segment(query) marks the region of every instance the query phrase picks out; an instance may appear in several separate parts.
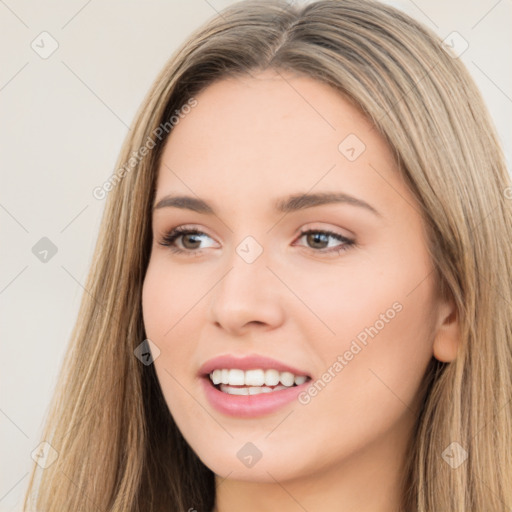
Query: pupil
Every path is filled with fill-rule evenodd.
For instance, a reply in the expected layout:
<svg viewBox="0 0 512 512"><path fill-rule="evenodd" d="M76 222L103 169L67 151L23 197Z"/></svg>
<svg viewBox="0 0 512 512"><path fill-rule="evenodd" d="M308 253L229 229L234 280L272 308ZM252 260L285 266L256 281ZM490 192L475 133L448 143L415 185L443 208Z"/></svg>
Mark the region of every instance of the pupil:
<svg viewBox="0 0 512 512"><path fill-rule="evenodd" d="M188 234L183 237L183 243L185 247L193 249L197 247L197 246L200 242L200 240L198 240L192 241L192 247L187 247L187 245L185 242L187 239L192 238L196 236L195 234ZM195 243L196 245L193 244Z"/></svg>
<svg viewBox="0 0 512 512"><path fill-rule="evenodd" d="M318 239L325 238L326 235L319 233L314 233L316 234L311 234L310 233L308 242L311 242L312 240L313 245L317 243L324 244L325 244L326 241L324 240L320 240Z"/></svg>

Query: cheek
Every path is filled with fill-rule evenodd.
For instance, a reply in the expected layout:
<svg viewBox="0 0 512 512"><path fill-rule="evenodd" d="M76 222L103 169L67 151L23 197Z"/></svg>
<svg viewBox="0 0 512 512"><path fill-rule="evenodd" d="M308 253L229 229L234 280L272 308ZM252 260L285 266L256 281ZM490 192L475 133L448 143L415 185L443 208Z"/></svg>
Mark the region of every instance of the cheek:
<svg viewBox="0 0 512 512"><path fill-rule="evenodd" d="M153 336L157 338L167 338L171 336L174 329L185 316L190 308L197 300L199 294L204 287L199 287L195 279L187 279L185 274L178 269L172 269L161 254L151 258L144 281L142 293L142 306L144 323L148 337Z"/></svg>
<svg viewBox="0 0 512 512"><path fill-rule="evenodd" d="M316 382L314 396L303 396L305 422L315 417L315 425L320 425L321 435L332 440L331 448L340 455L356 451L391 432L401 432L405 437L415 418L414 407L416 396L431 357L428 320L414 301L402 299L400 308L388 310L388 324L383 320L375 320L377 312L386 314L384 308L378 308L371 313L360 317L357 322L346 317L347 336L340 336L337 349L324 348L328 363L325 371ZM343 433L343 441L337 441L339 428ZM332 423L331 418L336 418L335 427Z"/></svg>
<svg viewBox="0 0 512 512"><path fill-rule="evenodd" d="M142 304L143 318L146 336L159 347L160 355L154 360L155 370L166 402L173 415L177 410L186 415L195 408L184 388L189 389L192 369L192 363L197 348L194 342L198 335L194 330L200 327L194 319L200 312L205 303L197 301L205 292L205 286L188 279L179 270L170 271L166 263L154 258L148 267L142 290Z"/></svg>
<svg viewBox="0 0 512 512"><path fill-rule="evenodd" d="M307 293L308 303L314 311L320 311L323 322L335 333L324 335L315 350L321 351L325 367L313 397L304 395L304 403L309 401L310 415L318 417L327 412L345 420L345 428L351 431L350 438L358 439L371 434L372 429L383 431L392 426L412 406L425 371L431 358L434 323L434 284L429 261L424 252L410 245L399 254L393 251L383 251L379 258L379 265L363 261L331 274L330 280L325 276L316 276L315 283L320 285Z"/></svg>
<svg viewBox="0 0 512 512"><path fill-rule="evenodd" d="M216 281L211 269L190 265L181 267L177 265L171 265L165 254L158 254L151 258L144 281L142 293L142 305L143 319L147 337L156 343L161 350L162 361L171 361L171 352L174 360L179 360L193 352L198 330L202 328L205 322L205 314L208 298L207 293L214 285Z"/></svg>

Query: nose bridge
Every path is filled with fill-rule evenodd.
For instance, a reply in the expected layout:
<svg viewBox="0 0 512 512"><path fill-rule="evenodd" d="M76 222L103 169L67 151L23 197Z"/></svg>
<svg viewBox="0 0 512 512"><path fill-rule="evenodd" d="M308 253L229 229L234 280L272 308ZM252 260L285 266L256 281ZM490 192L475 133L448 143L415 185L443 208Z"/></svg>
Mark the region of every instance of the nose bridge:
<svg viewBox="0 0 512 512"><path fill-rule="evenodd" d="M234 245L233 249L226 261L229 271L221 283L220 290L224 296L225 301L232 301L238 302L241 307L244 303L248 305L260 300L265 294L268 298L269 285L269 279L272 275L267 266L269 263L269 253L257 239L251 235L247 235L238 244Z"/></svg>
<svg viewBox="0 0 512 512"><path fill-rule="evenodd" d="M213 321L227 329L233 331L240 329L249 322L262 323L275 326L282 321L282 302L279 298L279 286L276 278L266 265L270 265L270 254L254 236L248 234L234 247L232 252L226 260L227 271L223 272L224 276L213 291L213 296L211 310Z"/></svg>

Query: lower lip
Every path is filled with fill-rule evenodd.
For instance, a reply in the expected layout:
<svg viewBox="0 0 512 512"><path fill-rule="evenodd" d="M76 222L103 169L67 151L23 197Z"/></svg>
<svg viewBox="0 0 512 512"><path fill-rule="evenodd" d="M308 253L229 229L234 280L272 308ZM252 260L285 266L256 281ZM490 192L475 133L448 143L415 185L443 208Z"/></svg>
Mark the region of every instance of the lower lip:
<svg viewBox="0 0 512 512"><path fill-rule="evenodd" d="M260 416L274 412L297 399L298 395L307 387L310 385L310 380L300 385L281 390L253 395L232 395L223 392L215 388L208 377L202 377L202 383L206 396L213 408L222 413L227 415L247 418Z"/></svg>

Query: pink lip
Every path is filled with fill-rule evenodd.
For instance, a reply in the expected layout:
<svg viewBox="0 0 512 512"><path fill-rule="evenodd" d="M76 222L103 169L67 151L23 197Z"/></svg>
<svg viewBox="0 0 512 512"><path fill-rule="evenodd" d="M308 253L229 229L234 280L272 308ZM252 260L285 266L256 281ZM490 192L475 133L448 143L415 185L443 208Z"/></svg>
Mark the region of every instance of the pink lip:
<svg viewBox="0 0 512 512"><path fill-rule="evenodd" d="M310 377L306 372L272 359L263 356L255 355L243 357L235 357L231 355L226 355L211 359L201 366L199 374L206 397L213 408L226 415L247 418L260 416L271 413L294 401L301 392L310 385L310 380L298 386L294 386L287 389L254 395L230 395L219 390L214 386L209 377L209 373L216 369L239 369L243 370L258 369L275 369L281 372L290 372L296 375L306 375Z"/></svg>
<svg viewBox="0 0 512 512"><path fill-rule="evenodd" d="M272 413L297 399L297 397L304 389L310 385L310 381L307 381L303 384L285 389L268 393L262 393L255 395L231 395L218 390L212 383L208 377L203 377L201 380L206 397L214 409L221 413L231 416L235 416L243 418L250 418Z"/></svg>
<svg viewBox="0 0 512 512"><path fill-rule="evenodd" d="M295 375L303 375L310 376L307 372L301 370L267 357L258 355L253 355L240 357L236 357L232 355L223 355L211 359L202 365L199 371L199 375L202 376L209 375L214 369L239 369L243 370L260 369L275 369L281 372L289 372Z"/></svg>

